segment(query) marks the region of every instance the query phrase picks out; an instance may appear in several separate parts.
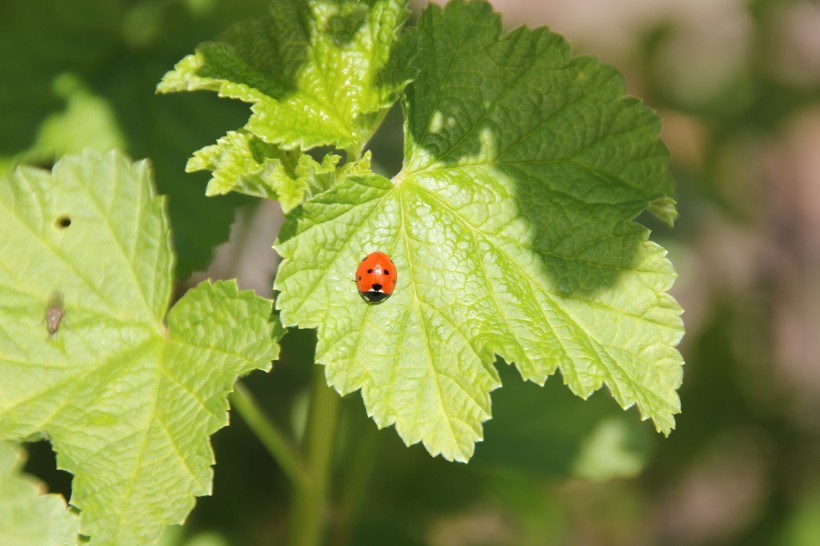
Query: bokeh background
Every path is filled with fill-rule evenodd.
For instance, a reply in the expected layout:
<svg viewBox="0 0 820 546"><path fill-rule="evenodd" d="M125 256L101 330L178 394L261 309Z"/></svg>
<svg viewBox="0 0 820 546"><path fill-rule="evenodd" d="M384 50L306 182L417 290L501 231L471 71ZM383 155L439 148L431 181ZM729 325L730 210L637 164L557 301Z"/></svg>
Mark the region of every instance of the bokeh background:
<svg viewBox="0 0 820 546"><path fill-rule="evenodd" d="M431 459L421 447L404 448L393 429L378 431L365 415L358 394L346 398L338 431L327 544L364 546L617 545L759 545L814 546L820 543L820 236L820 3L808 0L492 0L508 27L546 25L570 39L576 52L596 55L623 71L629 90L659 112L678 187L680 218L673 230L641 216L668 252L680 276L673 292L684 308L687 334L681 347L686 363L678 428L667 440L631 411L621 412L604 391L583 402L571 396L556 376L544 388L522 383L515 372L499 362L505 387L493 395L493 416L469 466ZM264 14L268 0L0 0L0 173L22 161L47 167L63 154L116 147L153 163L159 192L167 194L177 253L180 292L206 276L238 277L242 285L268 295L277 258L270 247L282 218L276 205L235 197L208 199L203 196L207 173L184 174L187 156L247 119L247 107L205 93L157 97L153 87L175 62L234 21ZM285 528L290 488L283 474L237 415L213 439L217 462L213 497L200 499L185 528L171 528L162 541L167 546L257 546L280 544ZM273 419L298 439L305 419L314 337L311 332L292 332L285 338L282 358L271 374L255 374L244 380ZM372 144L376 161L387 175L401 168L400 112L394 111ZM48 443L30 444L26 470L44 479L52 490L70 495L70 476L55 469Z"/></svg>

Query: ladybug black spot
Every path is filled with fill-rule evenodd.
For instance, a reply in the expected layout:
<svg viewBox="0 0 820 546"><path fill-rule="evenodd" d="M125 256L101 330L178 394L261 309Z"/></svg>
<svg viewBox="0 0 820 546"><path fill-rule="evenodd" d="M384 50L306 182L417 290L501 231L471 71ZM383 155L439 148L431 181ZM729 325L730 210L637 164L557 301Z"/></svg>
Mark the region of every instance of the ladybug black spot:
<svg viewBox="0 0 820 546"><path fill-rule="evenodd" d="M384 272L385 275L389 275L390 274L389 270L385 269Z"/></svg>
<svg viewBox="0 0 820 546"><path fill-rule="evenodd" d="M373 273L373 269L371 268L372 269L368 269L367 272L368 274L372 274Z"/></svg>
<svg viewBox="0 0 820 546"><path fill-rule="evenodd" d="M358 276L358 280L361 280L363 278L360 276Z"/></svg>
<svg viewBox="0 0 820 546"><path fill-rule="evenodd" d="M371 290L376 291L381 291L383 287L382 286L381 284L376 283L372 285Z"/></svg>

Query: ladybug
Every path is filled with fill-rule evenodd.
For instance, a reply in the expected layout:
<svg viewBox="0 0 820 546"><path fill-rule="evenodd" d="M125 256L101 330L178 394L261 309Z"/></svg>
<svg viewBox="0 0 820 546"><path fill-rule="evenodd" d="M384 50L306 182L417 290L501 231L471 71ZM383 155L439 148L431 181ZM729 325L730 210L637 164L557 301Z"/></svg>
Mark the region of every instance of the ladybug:
<svg viewBox="0 0 820 546"><path fill-rule="evenodd" d="M388 255L379 251L368 254L359 264L356 273L356 282L359 293L367 303L375 304L383 302L393 293L397 280L397 272L393 263Z"/></svg>

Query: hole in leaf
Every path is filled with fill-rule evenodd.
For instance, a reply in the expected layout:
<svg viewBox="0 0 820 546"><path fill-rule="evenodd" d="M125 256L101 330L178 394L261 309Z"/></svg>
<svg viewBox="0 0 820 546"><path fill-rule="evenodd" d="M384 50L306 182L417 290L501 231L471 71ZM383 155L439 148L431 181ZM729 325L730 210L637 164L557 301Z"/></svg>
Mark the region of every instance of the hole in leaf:
<svg viewBox="0 0 820 546"><path fill-rule="evenodd" d="M26 450L28 454L27 460L23 468L24 472L32 475L38 478L47 484L49 492L62 494L66 500L71 498L72 475L65 471L57 469L56 458L50 443L46 440L42 440L26 444Z"/></svg>
<svg viewBox="0 0 820 546"><path fill-rule="evenodd" d="M59 217L55 220L55 226L60 229L64 229L69 227L72 222L69 216L64 215Z"/></svg>

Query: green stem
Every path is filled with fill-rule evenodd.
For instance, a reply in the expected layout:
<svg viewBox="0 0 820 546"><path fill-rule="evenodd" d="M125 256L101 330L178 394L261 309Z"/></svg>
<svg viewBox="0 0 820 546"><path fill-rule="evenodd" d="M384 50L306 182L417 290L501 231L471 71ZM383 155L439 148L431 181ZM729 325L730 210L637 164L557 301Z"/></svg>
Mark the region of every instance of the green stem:
<svg viewBox="0 0 820 546"><path fill-rule="evenodd" d="M339 499L334 511L335 518L332 525L333 533L329 542L330 546L346 546L350 541L363 505L371 476L377 465L380 445L380 438L375 424L369 420L360 425L356 432L357 444L356 452L353 459L345 473L345 479Z"/></svg>
<svg viewBox="0 0 820 546"><path fill-rule="evenodd" d="M296 485L292 502L289 525L288 546L318 546L323 538L327 517L327 494L331 462L340 403L340 396L326 384L323 367L314 365L309 413L305 435L306 458L312 479L309 483Z"/></svg>
<svg viewBox="0 0 820 546"><path fill-rule="evenodd" d="M235 408L249 427L266 448L285 474L297 488L308 484L312 481L297 451L284 433L260 411L258 405L249 391L240 381L235 384L235 391L230 394L231 407Z"/></svg>

